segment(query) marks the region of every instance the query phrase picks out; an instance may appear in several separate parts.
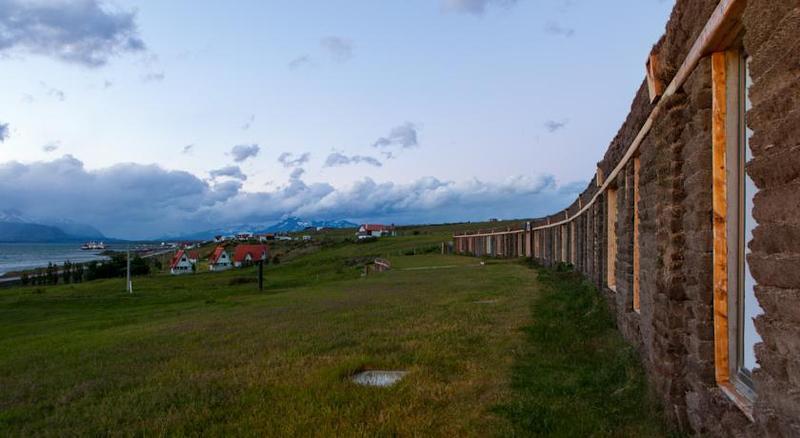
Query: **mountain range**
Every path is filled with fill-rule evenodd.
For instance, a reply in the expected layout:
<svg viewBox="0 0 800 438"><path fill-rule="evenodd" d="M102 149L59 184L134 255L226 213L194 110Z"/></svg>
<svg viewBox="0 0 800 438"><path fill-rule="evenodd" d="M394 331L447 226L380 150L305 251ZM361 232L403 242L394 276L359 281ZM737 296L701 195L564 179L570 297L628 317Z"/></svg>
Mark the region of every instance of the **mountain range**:
<svg viewBox="0 0 800 438"><path fill-rule="evenodd" d="M207 230L176 236L167 236L159 240L207 240L219 235L228 236L243 232L251 232L256 234L294 232L302 231L310 227L335 228L358 228L357 224L344 220L308 220L295 217L289 217L279 222L270 225L262 224L241 224L220 228Z"/></svg>
<svg viewBox="0 0 800 438"><path fill-rule="evenodd" d="M108 238L103 233L90 225L79 223L64 219L30 218L15 210L2 210L0 214L0 242L65 242L89 240L102 240Z"/></svg>

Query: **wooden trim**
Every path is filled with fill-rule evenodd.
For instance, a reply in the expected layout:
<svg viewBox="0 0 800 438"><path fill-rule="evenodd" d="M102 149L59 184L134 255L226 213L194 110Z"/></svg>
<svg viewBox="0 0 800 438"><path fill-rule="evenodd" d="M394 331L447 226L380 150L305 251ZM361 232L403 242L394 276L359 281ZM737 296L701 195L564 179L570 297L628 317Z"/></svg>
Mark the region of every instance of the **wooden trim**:
<svg viewBox="0 0 800 438"><path fill-rule="evenodd" d="M687 57L665 91L663 97L673 96L685 82L697 66L702 58L728 41L730 35L740 24L740 17L747 0L721 0L693 45L691 50ZM552 223L548 221L548 225L536 227L537 230L561 225L566 222L571 221L584 213L594 204L620 172L636 153L640 145L651 129L655 119L659 116L663 108L664 97L656 105L622 158L618 164L608 176L590 201L583 205L579 211L568 220Z"/></svg>
<svg viewBox="0 0 800 438"><path fill-rule="evenodd" d="M728 303L728 253L727 230L727 113L727 59L725 51L712 54L712 177L713 245L713 298L715 354L715 376L718 383L730 383Z"/></svg>
<svg viewBox="0 0 800 438"><path fill-rule="evenodd" d="M637 155L634 159L634 197L633 214L634 218L633 231L633 310L640 313L640 234L639 230L640 222L639 213L640 191L640 159Z"/></svg>
<svg viewBox="0 0 800 438"><path fill-rule="evenodd" d="M616 229L617 221L617 188L610 188L607 192L607 273L607 285L609 289L616 291L616 271L617 245L617 233Z"/></svg>
<svg viewBox="0 0 800 438"><path fill-rule="evenodd" d="M646 72L649 96L651 103L655 102L664 92L664 84L658 77L658 70L659 68L657 55L651 54L646 63Z"/></svg>

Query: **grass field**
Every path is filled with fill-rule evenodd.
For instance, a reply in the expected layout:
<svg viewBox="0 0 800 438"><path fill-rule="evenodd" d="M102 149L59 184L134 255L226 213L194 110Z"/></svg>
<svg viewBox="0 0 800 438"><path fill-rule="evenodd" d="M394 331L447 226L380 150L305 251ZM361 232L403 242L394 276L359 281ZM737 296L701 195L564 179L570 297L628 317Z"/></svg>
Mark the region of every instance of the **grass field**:
<svg viewBox="0 0 800 438"><path fill-rule="evenodd" d="M162 434L330 436L379 435L464 436L552 434L567 436L589 430L598 436L629 436L628 432L662 435L661 420L650 403L635 358L616 333L592 291L515 262L490 261L481 266L476 259L434 254L400 256L438 244L447 234L429 231L365 244L335 243L287 252L283 263L267 267L264 292L257 291L254 269L176 277L159 275L136 279L134 295L125 295L122 279L43 288L20 288L0 291L0 434L23 436L39 435ZM405 379L392 388L359 387L347 378L362 369L393 369L410 371ZM363 263L377 256L389 257L394 270L362 278ZM558 301L557 284L564 284L578 300ZM582 348L558 345L578 339ZM578 421L583 427L564 427Z"/></svg>

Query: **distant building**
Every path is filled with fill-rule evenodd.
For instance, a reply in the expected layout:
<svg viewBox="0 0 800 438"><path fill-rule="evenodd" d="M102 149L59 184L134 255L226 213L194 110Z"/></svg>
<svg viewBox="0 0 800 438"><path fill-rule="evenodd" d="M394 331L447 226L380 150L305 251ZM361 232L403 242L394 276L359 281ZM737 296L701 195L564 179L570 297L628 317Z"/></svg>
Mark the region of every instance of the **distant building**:
<svg viewBox="0 0 800 438"><path fill-rule="evenodd" d="M227 270L232 268L233 266L232 262L228 253L223 246L217 246L209 259L208 266L210 271L222 271Z"/></svg>
<svg viewBox="0 0 800 438"><path fill-rule="evenodd" d="M172 259L170 265L170 273L173 275L178 275L193 273L196 259L194 263L190 260L188 252L181 249L182 250L178 250Z"/></svg>
<svg viewBox="0 0 800 438"><path fill-rule="evenodd" d="M240 241L246 241L251 239L255 236L252 232L241 232L236 234L236 239Z"/></svg>
<svg viewBox="0 0 800 438"><path fill-rule="evenodd" d="M264 261L268 260L269 254L269 248L265 245L238 245L235 249L233 259L233 265L238 268L243 266L247 266L258 261Z"/></svg>
<svg viewBox="0 0 800 438"><path fill-rule="evenodd" d="M396 235L394 225L390 226L379 224L362 224L356 233L357 238L362 239L373 237L393 236Z"/></svg>

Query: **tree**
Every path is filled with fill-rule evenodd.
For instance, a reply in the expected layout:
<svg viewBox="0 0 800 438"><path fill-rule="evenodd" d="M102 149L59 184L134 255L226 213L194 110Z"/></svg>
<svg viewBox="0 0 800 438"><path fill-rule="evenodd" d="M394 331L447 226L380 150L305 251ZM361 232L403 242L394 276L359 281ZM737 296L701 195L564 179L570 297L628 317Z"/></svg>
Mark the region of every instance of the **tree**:
<svg viewBox="0 0 800 438"><path fill-rule="evenodd" d="M20 279L23 286L27 286L30 282L31 280L27 272L23 272L21 275Z"/></svg>
<svg viewBox="0 0 800 438"><path fill-rule="evenodd" d="M65 261L62 267L62 271L63 283L68 285L71 281L72 275L71 269L72 271L73 264L68 260L66 261Z"/></svg>
<svg viewBox="0 0 800 438"><path fill-rule="evenodd" d="M75 283L80 283L82 280L84 268L85 267L81 264L76 264L73 266L72 275L72 282Z"/></svg>

